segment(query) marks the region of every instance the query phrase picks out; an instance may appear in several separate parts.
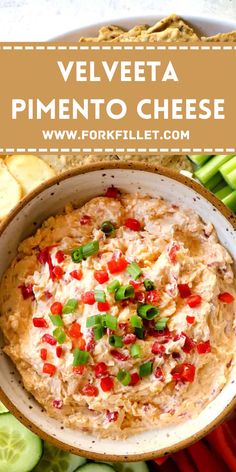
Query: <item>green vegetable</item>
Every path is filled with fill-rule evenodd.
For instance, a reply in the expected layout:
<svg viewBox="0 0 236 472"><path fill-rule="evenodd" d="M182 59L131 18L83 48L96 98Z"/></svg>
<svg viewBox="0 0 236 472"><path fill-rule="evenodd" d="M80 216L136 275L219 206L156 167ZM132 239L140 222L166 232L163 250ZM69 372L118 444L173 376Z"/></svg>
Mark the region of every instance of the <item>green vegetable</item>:
<svg viewBox="0 0 236 472"><path fill-rule="evenodd" d="M136 327L135 330L135 335L136 335L138 339L144 339L144 328L142 328Z"/></svg>
<svg viewBox="0 0 236 472"><path fill-rule="evenodd" d="M208 155L204 155L201 154L197 155L188 155L188 158L195 164L200 167L204 165L210 158L212 156Z"/></svg>
<svg viewBox="0 0 236 472"><path fill-rule="evenodd" d="M117 329L117 319L116 317L111 315L112 314L106 313L103 318L105 327L110 329L114 331L115 330Z"/></svg>
<svg viewBox="0 0 236 472"><path fill-rule="evenodd" d="M63 344L65 342L66 336L65 332L61 327L57 327L53 332L53 335L55 339L56 339L59 344Z"/></svg>
<svg viewBox="0 0 236 472"><path fill-rule="evenodd" d="M132 279L136 280L138 278L142 275L142 271L138 264L136 262L132 262L127 266L126 270L132 278Z"/></svg>
<svg viewBox="0 0 236 472"><path fill-rule="evenodd" d="M224 183L226 182L222 179L220 183L215 186L212 190L213 193L215 194L223 188L224 188L226 183Z"/></svg>
<svg viewBox="0 0 236 472"><path fill-rule="evenodd" d="M111 464L114 468L116 472L150 472L148 466L146 462L131 462L125 463L127 462L123 462L121 463L111 463ZM91 472L101 472L101 470L95 470L95 469ZM102 472L107 472L103 470ZM92 471L88 471L86 472L90 472Z"/></svg>
<svg viewBox="0 0 236 472"><path fill-rule="evenodd" d="M99 250L99 242L98 240L94 240L78 248L76 248L72 251L71 255L73 262L80 262L84 259L86 259L90 256L97 254Z"/></svg>
<svg viewBox="0 0 236 472"><path fill-rule="evenodd" d="M215 187L219 185L219 183L222 183L223 181L222 177L219 171L215 175L206 182L205 186L208 190L213 191Z"/></svg>
<svg viewBox="0 0 236 472"><path fill-rule="evenodd" d="M59 449L44 441L44 449L42 458L39 463L36 467L33 472L74 472L76 468L86 463L86 459L81 457Z"/></svg>
<svg viewBox="0 0 236 472"><path fill-rule="evenodd" d="M219 170L223 177L224 178L235 169L236 169L236 156L232 157L225 163L221 166Z"/></svg>
<svg viewBox="0 0 236 472"><path fill-rule="evenodd" d="M52 322L54 326L63 326L63 321L60 315L49 315Z"/></svg>
<svg viewBox="0 0 236 472"><path fill-rule="evenodd" d="M146 290L146 291L150 291L155 289L155 286L153 282L149 279L145 279L144 282L144 286Z"/></svg>
<svg viewBox="0 0 236 472"><path fill-rule="evenodd" d="M108 292L112 293L116 292L117 288L118 290L120 286L120 282L118 280L114 280L108 284L107 287Z"/></svg>
<svg viewBox="0 0 236 472"><path fill-rule="evenodd" d="M8 411L8 410L2 402L0 402L0 414L7 413Z"/></svg>
<svg viewBox="0 0 236 472"><path fill-rule="evenodd" d="M126 285L122 286L116 291L115 296L115 300L118 301L124 300L126 299L133 298L134 296L134 287L131 285Z"/></svg>
<svg viewBox="0 0 236 472"><path fill-rule="evenodd" d="M68 314L73 313L75 312L78 306L78 301L75 299L69 299L63 307L62 313L64 314Z"/></svg>
<svg viewBox="0 0 236 472"><path fill-rule="evenodd" d="M96 290L95 288L94 293L94 295L96 302L105 302L106 300L106 295L104 291L102 290Z"/></svg>
<svg viewBox="0 0 236 472"><path fill-rule="evenodd" d="M223 188L215 193L215 196L221 200L228 196L232 191L231 187L227 185L226 184Z"/></svg>
<svg viewBox="0 0 236 472"><path fill-rule="evenodd" d="M168 320L169 319L164 317L162 318L161 318L156 322L155 327L156 330L162 330L166 327Z"/></svg>
<svg viewBox="0 0 236 472"><path fill-rule="evenodd" d="M73 249L71 253L71 257L73 262L78 263L82 261L83 259L83 257L82 248L77 248Z"/></svg>
<svg viewBox="0 0 236 472"><path fill-rule="evenodd" d="M101 326L98 325L93 328L94 338L97 342L99 340L103 337L104 333L104 328Z"/></svg>
<svg viewBox="0 0 236 472"><path fill-rule="evenodd" d="M152 372L153 367L153 363L149 361L150 362L143 363L145 364L140 365L139 369L139 373L140 377L144 377L149 376Z"/></svg>
<svg viewBox="0 0 236 472"><path fill-rule="evenodd" d="M135 328L142 328L143 324L143 322L141 318L137 315L133 315L132 317L131 315L130 323L131 321L131 326Z"/></svg>
<svg viewBox="0 0 236 472"><path fill-rule="evenodd" d="M236 189L236 167L235 169L230 172L230 173L225 176L225 180L232 189Z"/></svg>
<svg viewBox="0 0 236 472"><path fill-rule="evenodd" d="M9 413L0 414L0 472L24 472L31 471L38 464L43 452L43 445L42 440L20 423L14 416Z"/></svg>
<svg viewBox="0 0 236 472"><path fill-rule="evenodd" d="M131 347L131 356L134 358L139 358L141 355L141 346L138 344L133 344Z"/></svg>
<svg viewBox="0 0 236 472"><path fill-rule="evenodd" d="M145 319L150 320L151 320L156 317L159 313L159 309L156 307L152 305L148 304L144 304L139 306L137 311L139 316L140 316Z"/></svg>
<svg viewBox="0 0 236 472"><path fill-rule="evenodd" d="M119 348L123 347L123 341L121 336L114 335L110 335L108 339L109 343L111 346Z"/></svg>
<svg viewBox="0 0 236 472"><path fill-rule="evenodd" d="M115 228L112 222L110 221L105 221L102 223L101 230L106 236L109 236L114 233L115 229Z"/></svg>
<svg viewBox="0 0 236 472"><path fill-rule="evenodd" d="M119 469L115 469L109 465L102 463L90 462L84 465L83 465L74 471L75 472L114 472L118 470ZM136 471L139 472L146 472L146 470L142 470L140 471ZM128 472L132 472L131 470Z"/></svg>
<svg viewBox="0 0 236 472"><path fill-rule="evenodd" d="M97 325L101 325L102 321L102 316L100 315L93 315L95 316L91 316L86 319L86 326L87 328L96 326Z"/></svg>
<svg viewBox="0 0 236 472"><path fill-rule="evenodd" d="M222 199L222 201L227 207L231 209L231 211L236 212L236 190L233 190L229 195Z"/></svg>
<svg viewBox="0 0 236 472"><path fill-rule="evenodd" d="M77 348L75 348L73 352L73 357L74 357L73 361L73 365L74 367L79 365L83 365L87 364L90 355L88 351L84 351Z"/></svg>
<svg viewBox="0 0 236 472"><path fill-rule="evenodd" d="M129 385L131 381L131 377L130 373L124 370L120 370L117 375L117 378L120 383L122 383L122 385L127 386Z"/></svg>
<svg viewBox="0 0 236 472"><path fill-rule="evenodd" d="M205 185L218 171L222 165L232 158L232 155L217 155L213 157L212 157L205 165L196 171L194 175L198 178L203 185Z"/></svg>

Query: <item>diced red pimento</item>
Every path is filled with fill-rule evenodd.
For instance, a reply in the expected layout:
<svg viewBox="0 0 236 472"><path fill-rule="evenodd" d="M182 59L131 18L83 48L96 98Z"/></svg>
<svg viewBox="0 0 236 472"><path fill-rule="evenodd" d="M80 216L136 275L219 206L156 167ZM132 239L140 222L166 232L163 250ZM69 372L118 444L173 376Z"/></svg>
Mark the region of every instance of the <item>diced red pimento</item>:
<svg viewBox="0 0 236 472"><path fill-rule="evenodd" d="M99 392L98 391L97 387L91 384L86 384L82 389L81 393L84 395L92 397L97 396Z"/></svg>
<svg viewBox="0 0 236 472"><path fill-rule="evenodd" d="M56 345L57 341L56 340L52 335L48 334L44 334L42 338L42 341L47 343L51 345Z"/></svg>
<svg viewBox="0 0 236 472"><path fill-rule="evenodd" d="M177 252L178 252L180 248L179 244L175 243L174 242L168 252L169 257L171 262L174 263L177 261Z"/></svg>
<svg viewBox="0 0 236 472"><path fill-rule="evenodd" d="M139 374L136 372L135 372L131 374L131 380L129 384L130 386L134 386L139 383L140 379Z"/></svg>
<svg viewBox="0 0 236 472"><path fill-rule="evenodd" d="M189 306L191 308L195 308L195 307L200 305L202 300L201 296L197 294L192 294L194 295L190 295L187 299L186 302Z"/></svg>
<svg viewBox="0 0 236 472"><path fill-rule="evenodd" d="M144 305L146 298L145 292L140 291L136 291L135 293L134 300L139 303L143 303Z"/></svg>
<svg viewBox="0 0 236 472"><path fill-rule="evenodd" d="M62 346L57 346L56 349L56 355L59 359L61 357L63 350Z"/></svg>
<svg viewBox="0 0 236 472"><path fill-rule="evenodd" d="M102 378L100 383L101 389L105 392L107 392L113 389L114 385L114 381L112 377L108 376Z"/></svg>
<svg viewBox="0 0 236 472"><path fill-rule="evenodd" d="M123 341L125 345L127 345L134 344L136 341L136 335L132 333L128 333L123 337Z"/></svg>
<svg viewBox="0 0 236 472"><path fill-rule="evenodd" d="M141 224L137 219L133 218L129 218L125 220L125 226L129 229L133 231L140 231L141 229Z"/></svg>
<svg viewBox="0 0 236 472"><path fill-rule="evenodd" d="M160 381L164 381L164 375L163 371L160 367L156 367L154 374L156 378Z"/></svg>
<svg viewBox="0 0 236 472"><path fill-rule="evenodd" d="M151 352L156 355L162 355L164 354L166 349L165 349L164 345L160 343L157 341L156 340L152 346L151 351Z"/></svg>
<svg viewBox="0 0 236 472"><path fill-rule="evenodd" d="M199 341L201 342L197 343L197 350L199 354L203 354L211 352L211 347L210 342L208 339L207 341L203 342L205 341Z"/></svg>
<svg viewBox="0 0 236 472"><path fill-rule="evenodd" d="M116 359L121 361L125 361L129 359L129 356L124 354L121 352L117 350L113 349L110 352L111 355Z"/></svg>
<svg viewBox="0 0 236 472"><path fill-rule="evenodd" d="M135 290L137 290L141 287L142 283L140 282L138 282L131 280L130 279L129 284L133 286Z"/></svg>
<svg viewBox="0 0 236 472"><path fill-rule="evenodd" d="M47 349L43 348L40 350L40 356L43 361L46 361L47 357Z"/></svg>
<svg viewBox="0 0 236 472"><path fill-rule="evenodd" d="M61 409L63 405L63 404L62 400L53 400L53 407L57 409Z"/></svg>
<svg viewBox="0 0 236 472"><path fill-rule="evenodd" d="M186 320L188 324L194 324L195 320L195 317L193 316L186 316Z"/></svg>
<svg viewBox="0 0 236 472"><path fill-rule="evenodd" d="M88 352L92 352L94 350L95 346L95 342L93 332L91 332L90 338L88 340L86 345L86 349Z"/></svg>
<svg viewBox="0 0 236 472"><path fill-rule="evenodd" d="M48 323L47 322L44 318L40 317L36 317L32 319L34 327L41 328L46 328L48 327Z"/></svg>
<svg viewBox="0 0 236 472"><path fill-rule="evenodd" d="M59 302L55 302L51 305L50 310L53 315L61 315L62 313L63 305Z"/></svg>
<svg viewBox="0 0 236 472"><path fill-rule="evenodd" d="M106 416L109 422L113 422L117 421L118 417L118 413L117 411L113 412L107 411L106 414Z"/></svg>
<svg viewBox="0 0 236 472"><path fill-rule="evenodd" d="M178 288L179 292L181 298L183 299L187 298L191 296L191 290L189 286L187 285L189 284L178 284Z"/></svg>
<svg viewBox="0 0 236 472"><path fill-rule="evenodd" d="M110 308L110 304L106 301L104 302L99 302L97 303L97 307L99 312L107 312Z"/></svg>
<svg viewBox="0 0 236 472"><path fill-rule="evenodd" d="M82 336L81 329L81 325L79 323L75 322L72 324L71 324L68 330L68 333L70 337L76 338L80 338Z"/></svg>
<svg viewBox="0 0 236 472"><path fill-rule="evenodd" d="M53 376L54 375L56 371L56 367L53 364L49 363L44 363L43 368L43 373L47 374L51 376Z"/></svg>
<svg viewBox="0 0 236 472"><path fill-rule="evenodd" d="M55 275L53 271L54 267L52 261L50 253L50 250L55 246L47 246L40 251L38 255L38 260L41 264L45 264L47 263L48 265L50 277L53 280L55 280Z"/></svg>
<svg viewBox="0 0 236 472"><path fill-rule="evenodd" d="M195 347L195 342L188 336L184 333L181 334L185 337L185 342L183 346L182 345L182 350L186 353L190 353Z"/></svg>
<svg viewBox="0 0 236 472"><path fill-rule="evenodd" d="M105 195L106 197L113 198L118 198L119 194L120 196L120 191L116 187L112 186L108 188L107 189Z"/></svg>
<svg viewBox="0 0 236 472"><path fill-rule="evenodd" d="M76 366L73 366L73 372L76 374L82 375L84 372L86 366L84 365L80 365Z"/></svg>
<svg viewBox="0 0 236 472"><path fill-rule="evenodd" d="M234 296L227 292L223 292L218 295L218 299L224 303L232 303L234 300Z"/></svg>
<svg viewBox="0 0 236 472"><path fill-rule="evenodd" d="M109 280L109 276L107 271L105 270L96 270L94 273L94 277L100 285L101 284L102 284L108 281Z"/></svg>
<svg viewBox="0 0 236 472"><path fill-rule="evenodd" d="M35 297L33 290L33 284L26 284L28 285L23 284L18 287L21 291L23 299L25 300L30 298L34 299Z"/></svg>
<svg viewBox="0 0 236 472"><path fill-rule="evenodd" d="M74 271L70 272L71 277L77 280L81 280L83 275L81 270L72 270Z"/></svg>
<svg viewBox="0 0 236 472"><path fill-rule="evenodd" d="M55 257L58 263L62 263L65 259L65 256L63 252L64 251L58 250L55 255Z"/></svg>
<svg viewBox="0 0 236 472"><path fill-rule="evenodd" d="M89 224L91 222L91 218L90 216L85 214L86 215L82 215L80 219L80 224L83 225Z"/></svg>
<svg viewBox="0 0 236 472"><path fill-rule="evenodd" d="M177 381L188 382L192 383L194 381L195 375L195 370L196 370L194 365L189 363L184 363L176 366L171 372L173 380Z"/></svg>
<svg viewBox="0 0 236 472"><path fill-rule="evenodd" d="M101 362L97 363L94 367L95 377L100 377L106 374L107 374L107 369L108 369L106 364L103 362Z"/></svg>
<svg viewBox="0 0 236 472"><path fill-rule="evenodd" d="M94 292L92 291L86 291L88 292L84 292L81 296L81 300L84 304L93 305L95 303L95 299Z"/></svg>
<svg viewBox="0 0 236 472"><path fill-rule="evenodd" d="M113 273L118 273L122 272L127 268L128 264L128 263L125 258L121 256L117 259L112 259L107 263L108 267L110 273L115 274Z"/></svg>
<svg viewBox="0 0 236 472"><path fill-rule="evenodd" d="M63 269L59 266L54 266L53 270L52 271L54 275L54 279L55 277L58 281L59 280L63 277L64 273Z"/></svg>
<svg viewBox="0 0 236 472"><path fill-rule="evenodd" d="M156 290L152 290L148 292L146 296L146 302L150 304L156 304L160 301L161 297L161 295L160 291Z"/></svg>
<svg viewBox="0 0 236 472"><path fill-rule="evenodd" d="M48 299L52 298L53 296L51 292L47 290L45 290L44 293L45 297Z"/></svg>

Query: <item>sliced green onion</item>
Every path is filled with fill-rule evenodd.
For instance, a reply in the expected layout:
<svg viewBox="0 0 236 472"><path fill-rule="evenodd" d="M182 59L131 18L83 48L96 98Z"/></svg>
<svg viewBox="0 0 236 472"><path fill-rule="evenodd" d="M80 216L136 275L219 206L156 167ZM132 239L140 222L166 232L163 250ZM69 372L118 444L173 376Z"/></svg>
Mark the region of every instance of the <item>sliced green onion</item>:
<svg viewBox="0 0 236 472"><path fill-rule="evenodd" d="M124 370L120 370L117 375L117 378L120 383L124 386L128 386L129 385L131 381L131 377L130 373Z"/></svg>
<svg viewBox="0 0 236 472"><path fill-rule="evenodd" d="M217 172L213 177L206 182L205 186L208 190L213 191L213 190L219 183L223 182L222 176L221 176L220 172Z"/></svg>
<svg viewBox="0 0 236 472"><path fill-rule="evenodd" d="M95 316L91 316L86 319L86 326L87 328L92 327L99 325L101 325L102 321L102 316L100 315L93 315Z"/></svg>
<svg viewBox="0 0 236 472"><path fill-rule="evenodd" d="M114 233L115 229L115 228L112 222L110 221L105 221L102 223L101 230L106 236L112 235L110 234Z"/></svg>
<svg viewBox="0 0 236 472"><path fill-rule="evenodd" d="M63 326L63 321L60 315L49 315L52 322L54 326Z"/></svg>
<svg viewBox="0 0 236 472"><path fill-rule="evenodd" d="M217 155L213 157L205 164L205 165L196 171L194 175L198 178L203 185L205 185L207 181L209 181L218 171L223 164L230 160L233 156L234 155Z"/></svg>
<svg viewBox="0 0 236 472"><path fill-rule="evenodd" d="M143 322L141 318L137 315L133 315L132 317L131 315L130 323L131 321L131 326L135 328L142 328L143 324Z"/></svg>
<svg viewBox="0 0 236 472"><path fill-rule="evenodd" d="M65 342L66 336L65 332L61 327L57 327L53 332L53 335L55 339L56 339L59 344L63 344Z"/></svg>
<svg viewBox="0 0 236 472"><path fill-rule="evenodd" d="M111 346L119 348L123 347L123 341L121 336L114 335L110 335L108 339L109 343Z"/></svg>
<svg viewBox="0 0 236 472"><path fill-rule="evenodd" d="M73 365L74 367L79 365L83 365L87 364L87 363L89 359L89 352L87 351L83 351L77 348L75 348L73 352L73 357L74 357L73 361Z"/></svg>
<svg viewBox="0 0 236 472"><path fill-rule="evenodd" d="M136 327L135 330L135 335L136 335L138 339L144 339L144 328L140 328Z"/></svg>
<svg viewBox="0 0 236 472"><path fill-rule="evenodd" d="M97 341L101 339L103 337L104 333L104 328L102 326L96 325L93 329L94 339Z"/></svg>
<svg viewBox="0 0 236 472"><path fill-rule="evenodd" d="M140 316L145 319L150 320L151 320L156 317L159 313L160 312L158 308L152 305L148 304L144 304L139 306L137 311Z"/></svg>
<svg viewBox="0 0 236 472"><path fill-rule="evenodd" d="M108 284L106 288L107 288L108 292L113 293L117 291L115 290L118 290L120 286L120 282L118 280L114 280Z"/></svg>
<svg viewBox="0 0 236 472"><path fill-rule="evenodd" d="M164 317L162 318L161 318L156 322L155 327L156 330L162 330L166 327L168 320L168 318Z"/></svg>
<svg viewBox="0 0 236 472"><path fill-rule="evenodd" d="M143 363L145 364L140 365L139 369L139 373L140 377L144 377L149 376L152 372L153 367L153 363L149 361L150 362Z"/></svg>
<svg viewBox="0 0 236 472"><path fill-rule="evenodd" d="M232 188L230 186L226 185L224 185L224 187L219 190L215 193L215 196L221 200L226 197L232 192Z"/></svg>
<svg viewBox="0 0 236 472"><path fill-rule="evenodd" d="M115 330L117 329L117 319L116 317L111 315L111 314L108 313L104 315L104 321L105 327L110 329L114 331Z"/></svg>
<svg viewBox="0 0 236 472"><path fill-rule="evenodd" d="M229 195L222 199L222 202L229 208L234 212L236 212L236 189L229 194Z"/></svg>
<svg viewBox="0 0 236 472"><path fill-rule="evenodd" d="M98 240L94 240L78 248L76 248L72 251L71 255L73 262L80 262L84 259L86 259L90 256L97 254L99 250L99 242Z"/></svg>
<svg viewBox="0 0 236 472"><path fill-rule="evenodd" d="M133 344L131 347L131 356L134 358L139 358L141 355L141 346L138 344Z"/></svg>
<svg viewBox="0 0 236 472"><path fill-rule="evenodd" d="M122 286L116 291L115 296L115 300L118 301L124 300L126 299L133 298L135 293L134 288L132 285L126 285Z"/></svg>
<svg viewBox="0 0 236 472"><path fill-rule="evenodd" d="M188 155L188 158L195 164L200 167L204 165L211 156L209 155L204 155L200 154L198 155Z"/></svg>
<svg viewBox="0 0 236 472"><path fill-rule="evenodd" d="M78 263L82 261L83 260L82 247L78 248L76 248L72 250L71 255L72 261L76 263Z"/></svg>
<svg viewBox="0 0 236 472"><path fill-rule="evenodd" d="M94 292L95 301L98 302L105 302L106 300L106 295L104 291L103 290L99 290L95 289Z"/></svg>
<svg viewBox="0 0 236 472"><path fill-rule="evenodd" d="M142 271L138 264L136 262L132 262L127 266L126 270L132 278L132 279L136 280L138 278L142 275Z"/></svg>
<svg viewBox="0 0 236 472"><path fill-rule="evenodd" d="M146 290L146 291L150 291L155 289L155 286L153 282L149 279L145 279L144 282L144 286Z"/></svg>
<svg viewBox="0 0 236 472"><path fill-rule="evenodd" d="M65 314L67 314L74 313L78 306L78 300L74 299L69 299L63 307L62 313Z"/></svg>

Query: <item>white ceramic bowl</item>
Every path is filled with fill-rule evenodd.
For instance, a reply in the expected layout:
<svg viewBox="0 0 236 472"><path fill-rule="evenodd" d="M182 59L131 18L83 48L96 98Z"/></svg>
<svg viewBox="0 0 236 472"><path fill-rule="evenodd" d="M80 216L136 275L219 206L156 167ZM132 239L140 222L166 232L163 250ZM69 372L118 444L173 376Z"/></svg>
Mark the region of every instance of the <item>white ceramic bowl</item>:
<svg viewBox="0 0 236 472"><path fill-rule="evenodd" d="M155 196L160 195L170 201L181 206L193 208L206 221L214 224L221 242L229 251L236 261L236 224L235 217L210 193L202 187L191 180L174 172L146 164L138 164L116 162L112 163L91 165L79 170L66 174L43 185L23 200L11 214L2 227L0 233L0 255L1 259L0 278L15 255L20 241L31 234L48 217L61 211L68 202L82 204L93 197L104 193L104 189L112 184L126 192L133 192L137 191ZM204 435L226 417L233 406L236 397L235 366L228 383L214 401L209 404L196 419L189 420L184 423L150 431L130 437L124 441L118 440L98 439L92 435L65 428L56 420L49 418L29 393L24 390L16 369L7 357L1 352L0 359L0 374L1 382L0 397L13 413L25 424L42 437L52 442L56 445L79 454L100 460L121 461L150 459L176 450L186 446Z"/></svg>

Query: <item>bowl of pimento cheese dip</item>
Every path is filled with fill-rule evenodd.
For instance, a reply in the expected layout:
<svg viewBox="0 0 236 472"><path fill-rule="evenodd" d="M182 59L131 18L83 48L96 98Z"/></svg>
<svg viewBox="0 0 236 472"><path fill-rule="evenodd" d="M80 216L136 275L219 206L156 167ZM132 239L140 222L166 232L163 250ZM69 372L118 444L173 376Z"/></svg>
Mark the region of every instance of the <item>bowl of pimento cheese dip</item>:
<svg viewBox="0 0 236 472"><path fill-rule="evenodd" d="M0 324L2 333L0 362L1 382L1 398L15 415L35 432L59 446L85 456L116 461L149 459L181 448L203 436L229 413L235 401L235 283L234 262L236 255L235 218L206 190L196 183L175 172L145 164L120 163L94 164L68 173L45 184L22 201L2 226L0 238L1 268L0 303Z"/></svg>

